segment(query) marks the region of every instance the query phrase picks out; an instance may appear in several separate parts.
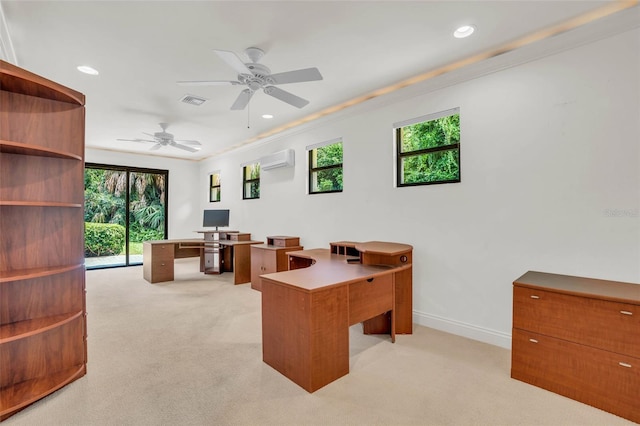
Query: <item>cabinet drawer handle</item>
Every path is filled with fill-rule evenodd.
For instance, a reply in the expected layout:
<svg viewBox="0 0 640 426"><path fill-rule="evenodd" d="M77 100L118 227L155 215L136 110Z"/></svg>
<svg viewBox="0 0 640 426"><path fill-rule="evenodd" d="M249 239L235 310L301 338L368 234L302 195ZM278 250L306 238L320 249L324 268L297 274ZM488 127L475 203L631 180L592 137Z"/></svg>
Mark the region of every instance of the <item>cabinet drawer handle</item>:
<svg viewBox="0 0 640 426"><path fill-rule="evenodd" d="M533 343L538 343L538 340L531 338L528 340Z"/></svg>
<svg viewBox="0 0 640 426"><path fill-rule="evenodd" d="M369 278L365 281L369 282L373 282L374 280L374 278Z"/></svg>
<svg viewBox="0 0 640 426"><path fill-rule="evenodd" d="M619 362L619 365L624 367L631 368L632 366L633 365L623 362Z"/></svg>
<svg viewBox="0 0 640 426"><path fill-rule="evenodd" d="M633 312L622 310L619 312L624 315L629 315L629 316L633 315Z"/></svg>
<svg viewBox="0 0 640 426"><path fill-rule="evenodd" d="M539 299L540 297L536 295L530 295L530 298L535 299Z"/></svg>

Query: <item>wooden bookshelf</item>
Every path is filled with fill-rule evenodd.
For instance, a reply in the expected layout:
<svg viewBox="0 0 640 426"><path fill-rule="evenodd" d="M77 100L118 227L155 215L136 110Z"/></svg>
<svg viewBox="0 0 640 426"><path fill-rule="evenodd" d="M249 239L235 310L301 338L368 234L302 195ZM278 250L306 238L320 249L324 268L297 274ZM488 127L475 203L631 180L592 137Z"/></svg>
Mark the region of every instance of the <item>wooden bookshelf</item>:
<svg viewBox="0 0 640 426"><path fill-rule="evenodd" d="M84 250L84 95L10 64L0 61L0 152L0 274L0 413L0 420L4 420L25 407L83 376L86 372L87 355Z"/></svg>

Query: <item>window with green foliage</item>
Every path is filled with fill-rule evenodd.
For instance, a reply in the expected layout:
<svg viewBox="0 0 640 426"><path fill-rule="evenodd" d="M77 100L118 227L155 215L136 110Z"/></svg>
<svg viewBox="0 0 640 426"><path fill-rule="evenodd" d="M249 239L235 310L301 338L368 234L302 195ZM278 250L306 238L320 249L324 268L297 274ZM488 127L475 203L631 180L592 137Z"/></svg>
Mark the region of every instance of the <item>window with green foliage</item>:
<svg viewBox="0 0 640 426"><path fill-rule="evenodd" d="M253 163L243 167L243 199L256 199L260 198L260 163Z"/></svg>
<svg viewBox="0 0 640 426"><path fill-rule="evenodd" d="M320 144L307 147L309 155L309 194L337 192L342 192L343 188L343 149L342 140L337 142L331 141Z"/></svg>
<svg viewBox="0 0 640 426"><path fill-rule="evenodd" d="M221 199L221 189L220 176L220 172L215 172L210 175L210 195L209 202L219 202Z"/></svg>
<svg viewBox="0 0 640 426"><path fill-rule="evenodd" d="M460 120L459 109L456 108L395 125L397 150L397 186L409 186L460 182L461 178L460 169Z"/></svg>

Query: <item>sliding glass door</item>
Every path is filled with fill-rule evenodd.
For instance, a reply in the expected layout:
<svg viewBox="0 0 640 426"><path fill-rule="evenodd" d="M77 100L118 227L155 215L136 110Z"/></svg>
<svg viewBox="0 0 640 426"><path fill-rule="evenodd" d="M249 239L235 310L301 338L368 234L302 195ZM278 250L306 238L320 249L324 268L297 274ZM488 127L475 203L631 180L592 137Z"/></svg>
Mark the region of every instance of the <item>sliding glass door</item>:
<svg viewBox="0 0 640 426"><path fill-rule="evenodd" d="M143 242L149 240L165 239L167 234L167 199L168 171L95 164L86 164L85 169L85 262L87 269L121 266L138 265L142 263L142 250Z"/></svg>

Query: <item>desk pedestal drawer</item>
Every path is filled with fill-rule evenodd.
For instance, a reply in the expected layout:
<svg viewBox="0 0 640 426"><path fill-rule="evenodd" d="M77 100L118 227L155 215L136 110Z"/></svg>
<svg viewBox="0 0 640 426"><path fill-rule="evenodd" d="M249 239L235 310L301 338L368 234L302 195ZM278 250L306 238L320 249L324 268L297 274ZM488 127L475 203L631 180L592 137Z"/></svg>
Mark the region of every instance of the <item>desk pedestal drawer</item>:
<svg viewBox="0 0 640 426"><path fill-rule="evenodd" d="M373 278L349 284L349 324L352 325L375 317L393 309L393 300L392 291L393 279L391 273L383 276Z"/></svg>
<svg viewBox="0 0 640 426"><path fill-rule="evenodd" d="M582 402L640 423L640 405L638 398L640 394L640 359L598 349L530 332L514 329L512 339L512 362L511 377Z"/></svg>

